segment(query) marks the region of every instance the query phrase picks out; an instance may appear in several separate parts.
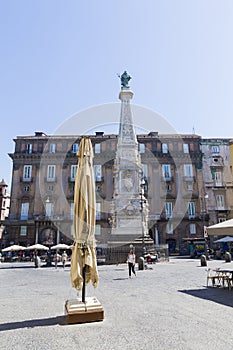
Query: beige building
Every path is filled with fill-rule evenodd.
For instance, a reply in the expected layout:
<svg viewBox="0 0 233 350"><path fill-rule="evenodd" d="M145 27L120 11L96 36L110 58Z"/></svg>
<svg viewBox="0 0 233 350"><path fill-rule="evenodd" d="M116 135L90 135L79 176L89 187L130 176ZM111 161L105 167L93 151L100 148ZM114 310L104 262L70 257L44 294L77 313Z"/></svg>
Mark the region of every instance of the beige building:
<svg viewBox="0 0 233 350"><path fill-rule="evenodd" d="M201 147L203 154L203 163L204 185L205 189L203 194L202 194L204 211L205 209L209 215L209 223L210 225L233 218L233 185L232 162L230 148L230 139L202 139L201 143Z"/></svg>

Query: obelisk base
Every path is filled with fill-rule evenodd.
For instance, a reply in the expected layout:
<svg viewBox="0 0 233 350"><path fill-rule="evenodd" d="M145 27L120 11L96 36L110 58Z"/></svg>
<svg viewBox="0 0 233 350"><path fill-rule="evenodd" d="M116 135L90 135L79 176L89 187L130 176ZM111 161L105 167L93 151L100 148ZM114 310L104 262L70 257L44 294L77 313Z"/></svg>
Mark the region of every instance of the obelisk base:
<svg viewBox="0 0 233 350"><path fill-rule="evenodd" d="M104 311L102 306L100 302L94 297L87 297L85 303L80 300L82 299L78 299L68 300L65 303L65 310L66 320L68 324L83 323L102 321L104 320Z"/></svg>

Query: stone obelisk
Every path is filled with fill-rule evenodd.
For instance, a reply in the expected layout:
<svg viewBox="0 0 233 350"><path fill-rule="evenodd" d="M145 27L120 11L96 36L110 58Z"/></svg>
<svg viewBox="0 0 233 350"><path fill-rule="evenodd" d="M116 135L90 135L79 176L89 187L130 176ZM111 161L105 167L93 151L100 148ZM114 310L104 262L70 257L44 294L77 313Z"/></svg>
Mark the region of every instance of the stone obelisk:
<svg viewBox="0 0 233 350"><path fill-rule="evenodd" d="M141 237L143 239L147 234L148 208L148 203L144 195L142 183L142 167L134 125L131 105L131 101L133 97L133 93L130 88L129 81L131 78L126 71L121 76L121 90L118 98L121 100L121 110L119 132L116 156L114 166L114 190L113 199L112 220L113 224L111 236L111 242L118 245L127 244L134 241L134 239Z"/></svg>

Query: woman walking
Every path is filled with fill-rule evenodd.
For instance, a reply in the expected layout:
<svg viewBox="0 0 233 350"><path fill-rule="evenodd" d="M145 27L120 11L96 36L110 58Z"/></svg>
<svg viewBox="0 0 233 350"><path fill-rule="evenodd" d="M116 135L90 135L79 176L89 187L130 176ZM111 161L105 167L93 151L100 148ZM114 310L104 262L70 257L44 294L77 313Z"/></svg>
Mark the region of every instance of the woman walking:
<svg viewBox="0 0 233 350"><path fill-rule="evenodd" d="M131 278L131 270L136 277L135 267L136 257L136 256L133 251L133 249L129 249L131 250L129 251L127 259L129 271L129 278Z"/></svg>

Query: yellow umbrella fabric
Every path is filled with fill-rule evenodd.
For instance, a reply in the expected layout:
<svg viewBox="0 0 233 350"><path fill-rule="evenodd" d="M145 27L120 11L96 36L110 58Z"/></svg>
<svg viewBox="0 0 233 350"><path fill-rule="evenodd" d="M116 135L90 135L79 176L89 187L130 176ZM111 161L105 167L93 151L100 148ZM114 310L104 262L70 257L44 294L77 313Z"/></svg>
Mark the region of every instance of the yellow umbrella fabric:
<svg viewBox="0 0 233 350"><path fill-rule="evenodd" d="M87 138L83 138L80 144L78 154L78 165L75 182L74 203L74 245L72 251L70 277L72 286L80 291L87 283L92 282L93 286L97 288L98 282L98 275L95 248L95 239L94 235L95 229L96 209L95 192L95 184L93 170L93 151L91 141ZM85 282L83 279L83 270L85 267Z"/></svg>

